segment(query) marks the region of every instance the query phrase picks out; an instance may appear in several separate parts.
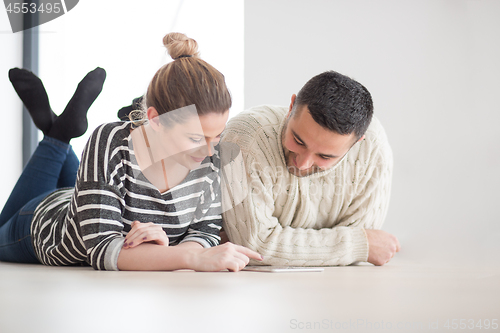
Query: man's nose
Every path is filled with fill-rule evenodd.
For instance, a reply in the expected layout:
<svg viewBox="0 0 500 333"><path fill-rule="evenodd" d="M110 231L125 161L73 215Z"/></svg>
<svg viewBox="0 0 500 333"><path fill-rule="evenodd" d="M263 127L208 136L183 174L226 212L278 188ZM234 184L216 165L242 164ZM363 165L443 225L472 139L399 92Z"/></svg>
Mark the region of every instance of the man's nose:
<svg viewBox="0 0 500 333"><path fill-rule="evenodd" d="M308 169L312 166L314 162L311 154L306 153L302 153L304 154L297 155L295 160L298 168L299 170L303 170Z"/></svg>

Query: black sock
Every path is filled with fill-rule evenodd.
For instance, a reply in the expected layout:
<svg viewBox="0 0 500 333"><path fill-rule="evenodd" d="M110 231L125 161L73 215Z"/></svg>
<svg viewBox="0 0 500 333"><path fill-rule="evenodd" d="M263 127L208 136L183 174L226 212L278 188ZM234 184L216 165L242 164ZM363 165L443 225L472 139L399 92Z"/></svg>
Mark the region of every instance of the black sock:
<svg viewBox="0 0 500 333"><path fill-rule="evenodd" d="M9 70L9 78L12 83L15 90L29 112L35 125L45 134L49 132L51 127L57 116L51 109L46 91L41 80L34 74L30 71L23 69L13 68Z"/></svg>
<svg viewBox="0 0 500 333"><path fill-rule="evenodd" d="M122 108L118 111L118 118L123 121L130 121L129 116L130 112L135 110L139 110L141 109L141 105L143 98L143 96L133 99L132 104L128 106L126 106Z"/></svg>
<svg viewBox="0 0 500 333"><path fill-rule="evenodd" d="M79 84L73 96L62 113L54 122L48 136L67 143L73 138L79 137L85 133L88 127L87 116L88 109L100 93L102 89L103 84L106 77L106 73L104 69L97 67L96 69L88 73Z"/></svg>

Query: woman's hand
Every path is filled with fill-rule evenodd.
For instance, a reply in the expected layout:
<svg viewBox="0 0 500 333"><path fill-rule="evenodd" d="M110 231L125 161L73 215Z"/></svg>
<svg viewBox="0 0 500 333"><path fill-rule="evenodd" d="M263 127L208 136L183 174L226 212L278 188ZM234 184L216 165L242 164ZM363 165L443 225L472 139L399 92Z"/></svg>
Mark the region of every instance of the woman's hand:
<svg viewBox="0 0 500 333"><path fill-rule="evenodd" d="M198 271L219 271L227 269L234 272L239 271L245 267L249 262L250 259L262 261L263 257L256 252L245 247L237 245L228 242L221 245L209 248L199 249L192 251L192 255L188 261L189 268Z"/></svg>
<svg viewBox="0 0 500 333"><path fill-rule="evenodd" d="M169 246L169 241L168 237L162 227L156 224L150 222L148 223L142 223L138 221L134 221L131 226L132 227L130 231L125 238L123 248L126 249L135 247L142 243L150 242L165 246Z"/></svg>

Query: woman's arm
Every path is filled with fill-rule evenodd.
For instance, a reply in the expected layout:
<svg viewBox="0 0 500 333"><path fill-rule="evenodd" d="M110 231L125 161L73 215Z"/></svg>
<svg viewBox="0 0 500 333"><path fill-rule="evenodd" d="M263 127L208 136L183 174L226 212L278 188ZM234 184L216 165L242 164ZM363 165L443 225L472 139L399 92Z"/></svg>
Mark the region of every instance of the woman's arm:
<svg viewBox="0 0 500 333"><path fill-rule="evenodd" d="M193 242L188 242L175 246L165 246L149 243L144 243L132 248L122 249L119 254L118 261L118 266L119 270L135 270L168 271L182 269L192 269L198 271L220 271L226 269L230 271L238 271L245 267L248 263L250 258L261 261L264 258L256 252L244 247L230 243L225 244L209 248L203 248L200 244Z"/></svg>

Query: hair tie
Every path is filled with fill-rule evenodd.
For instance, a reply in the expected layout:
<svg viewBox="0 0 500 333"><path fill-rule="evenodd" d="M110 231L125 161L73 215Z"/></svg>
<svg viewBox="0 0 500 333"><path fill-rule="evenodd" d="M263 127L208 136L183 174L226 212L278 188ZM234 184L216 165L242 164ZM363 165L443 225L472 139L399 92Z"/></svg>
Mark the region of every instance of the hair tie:
<svg viewBox="0 0 500 333"><path fill-rule="evenodd" d="M192 57L192 55L182 55L176 58L173 59L175 60L186 57Z"/></svg>

